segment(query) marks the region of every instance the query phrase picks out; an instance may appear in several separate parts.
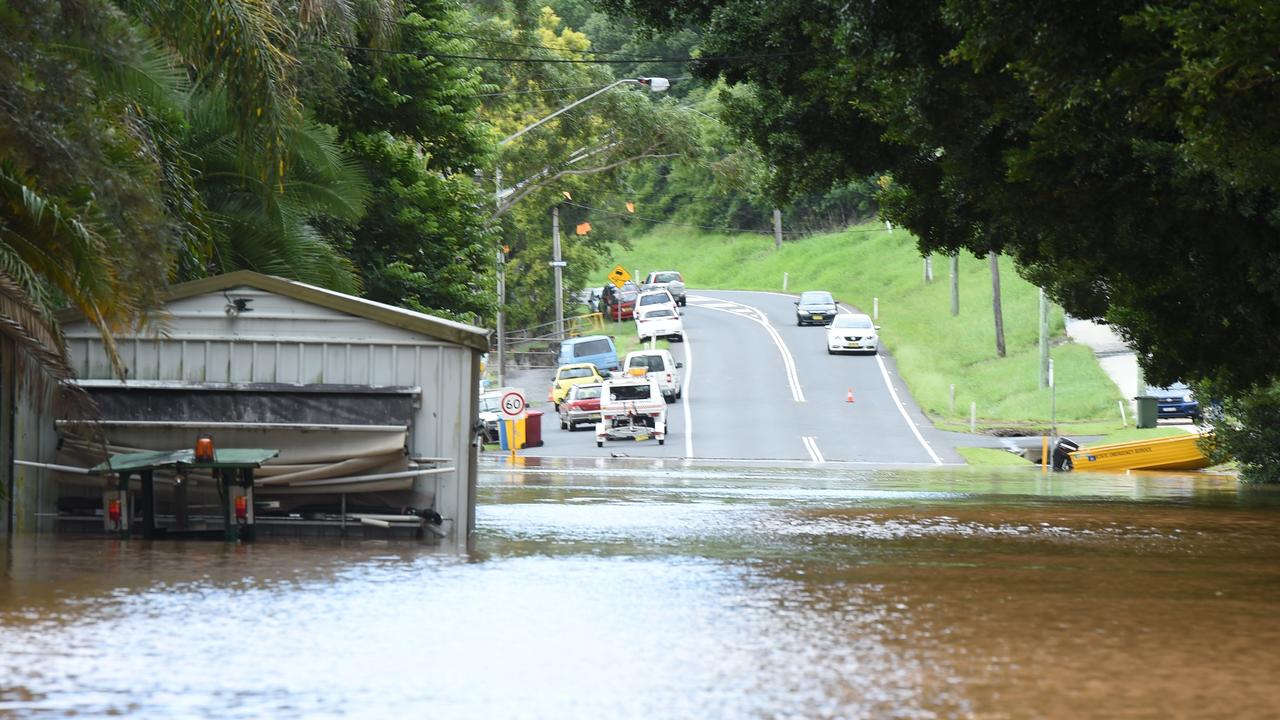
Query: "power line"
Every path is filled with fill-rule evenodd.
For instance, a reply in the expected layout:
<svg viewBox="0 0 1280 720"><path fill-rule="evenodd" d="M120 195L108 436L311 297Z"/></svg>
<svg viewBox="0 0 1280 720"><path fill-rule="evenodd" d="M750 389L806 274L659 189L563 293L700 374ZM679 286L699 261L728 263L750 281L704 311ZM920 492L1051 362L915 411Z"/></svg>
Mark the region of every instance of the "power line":
<svg viewBox="0 0 1280 720"><path fill-rule="evenodd" d="M755 229L683 223L638 215L629 212L624 213L572 202L564 202L563 204L609 215L646 221L650 223L724 232L770 235L774 234L772 229ZM815 234L815 231L809 230L785 231L781 234L791 236L806 236ZM848 229L837 232L860 233L883 232L877 228L869 228L867 229Z"/></svg>
<svg viewBox="0 0 1280 720"><path fill-rule="evenodd" d="M313 43L308 44L321 45L353 51L357 50L380 54L395 55L411 55L416 57L520 63L593 64L683 63L702 62L721 62L814 54L820 51L807 51L700 57L696 58L661 57L606 59L541 58L480 56L413 50L401 50L378 48L340 43Z"/></svg>
<svg viewBox="0 0 1280 720"><path fill-rule="evenodd" d="M473 95L466 97L492 97L521 94L544 93L588 89L598 89L602 86L598 82L597 84L577 86L568 86L549 88L529 90L506 91ZM691 79L692 76L666 78L672 82Z"/></svg>

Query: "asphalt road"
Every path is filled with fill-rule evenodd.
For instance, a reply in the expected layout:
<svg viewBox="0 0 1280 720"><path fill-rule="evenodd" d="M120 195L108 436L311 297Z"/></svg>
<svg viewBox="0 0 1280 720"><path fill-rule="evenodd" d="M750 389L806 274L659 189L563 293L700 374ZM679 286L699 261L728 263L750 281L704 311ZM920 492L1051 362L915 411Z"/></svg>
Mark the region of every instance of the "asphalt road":
<svg viewBox="0 0 1280 720"><path fill-rule="evenodd" d="M530 457L591 457L612 456L855 463L873 465L931 465L961 461L943 433L933 430L907 393L884 349L877 355L827 355L824 328L816 326L796 327L793 296L756 292L691 290L683 318L688 342L671 344L672 355L684 365L684 399L668 406L668 436L663 447L652 441L611 441L597 449L592 430L563 431L547 397L551 371L512 373L507 384L525 388L533 409L543 410L542 446L520 451Z"/></svg>

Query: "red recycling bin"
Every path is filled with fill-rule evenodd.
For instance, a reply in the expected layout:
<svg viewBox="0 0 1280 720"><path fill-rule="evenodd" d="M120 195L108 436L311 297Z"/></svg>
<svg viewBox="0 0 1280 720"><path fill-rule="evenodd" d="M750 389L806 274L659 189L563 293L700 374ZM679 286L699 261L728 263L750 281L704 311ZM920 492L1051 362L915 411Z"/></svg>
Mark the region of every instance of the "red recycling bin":
<svg viewBox="0 0 1280 720"><path fill-rule="evenodd" d="M541 437L541 424L543 412L536 410L529 410L525 420L524 447L539 447L543 445Z"/></svg>

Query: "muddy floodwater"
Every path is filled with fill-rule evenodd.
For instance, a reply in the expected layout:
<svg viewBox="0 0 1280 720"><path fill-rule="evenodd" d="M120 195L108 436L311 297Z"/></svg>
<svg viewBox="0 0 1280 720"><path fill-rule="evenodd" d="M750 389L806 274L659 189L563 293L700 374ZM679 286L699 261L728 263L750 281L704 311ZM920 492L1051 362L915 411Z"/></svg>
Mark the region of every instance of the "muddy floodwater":
<svg viewBox="0 0 1280 720"><path fill-rule="evenodd" d="M829 471L651 464L627 468L601 463L574 467L489 468L482 480L476 548L471 553L401 542L265 540L250 546L203 542L143 542L62 536L0 541L0 717L309 718L340 717L525 718L924 718L1133 717L1275 718L1280 712L1280 493L1218 477L1041 475L1023 470Z"/></svg>

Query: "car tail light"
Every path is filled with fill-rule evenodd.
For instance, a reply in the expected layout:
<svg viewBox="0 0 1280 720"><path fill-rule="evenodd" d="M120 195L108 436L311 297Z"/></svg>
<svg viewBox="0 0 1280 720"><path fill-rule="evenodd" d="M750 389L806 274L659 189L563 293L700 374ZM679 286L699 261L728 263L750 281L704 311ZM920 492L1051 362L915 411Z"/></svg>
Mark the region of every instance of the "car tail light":
<svg viewBox="0 0 1280 720"><path fill-rule="evenodd" d="M673 377L671 373L667 373L666 376L666 380L668 383L673 382Z"/></svg>
<svg viewBox="0 0 1280 720"><path fill-rule="evenodd" d="M247 496L242 495L235 497L235 516L237 520L242 522L246 520L248 512L247 500Z"/></svg>

